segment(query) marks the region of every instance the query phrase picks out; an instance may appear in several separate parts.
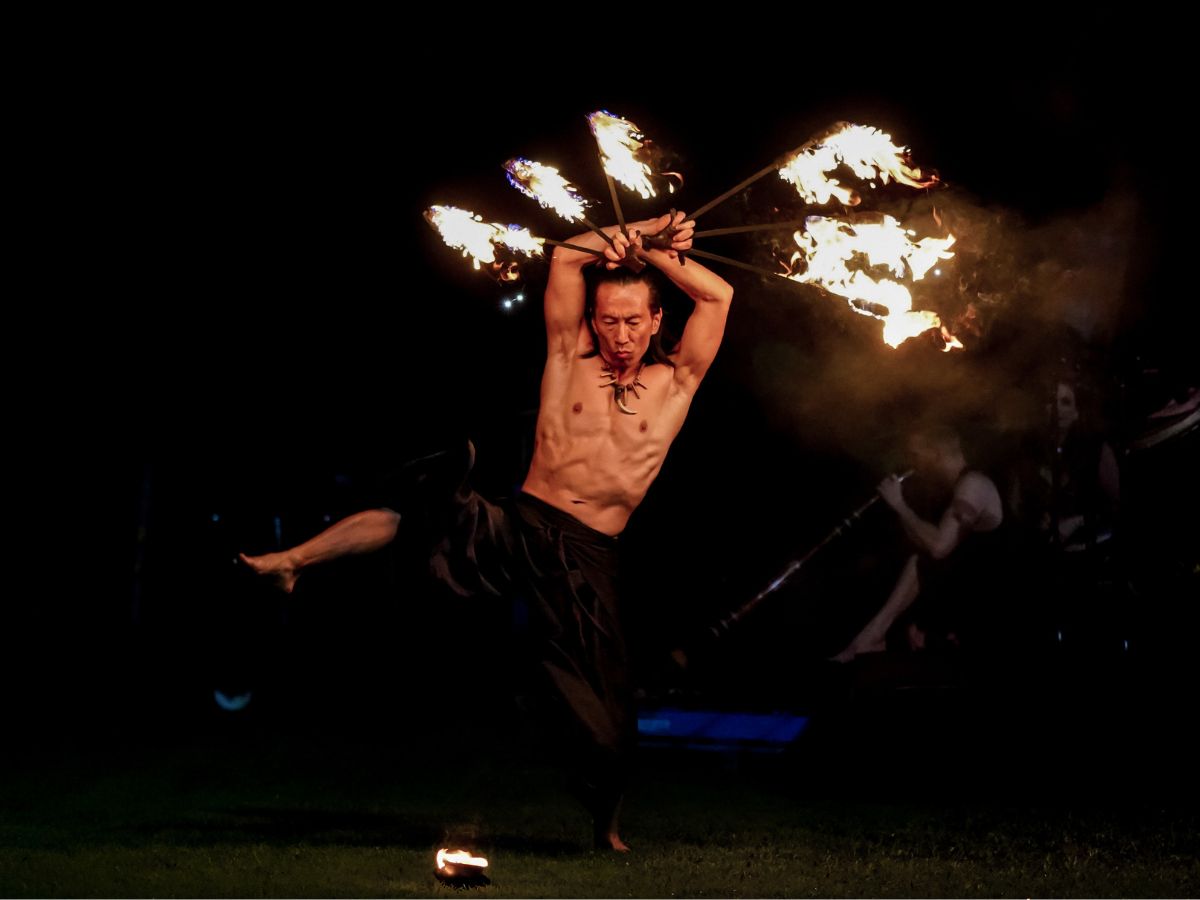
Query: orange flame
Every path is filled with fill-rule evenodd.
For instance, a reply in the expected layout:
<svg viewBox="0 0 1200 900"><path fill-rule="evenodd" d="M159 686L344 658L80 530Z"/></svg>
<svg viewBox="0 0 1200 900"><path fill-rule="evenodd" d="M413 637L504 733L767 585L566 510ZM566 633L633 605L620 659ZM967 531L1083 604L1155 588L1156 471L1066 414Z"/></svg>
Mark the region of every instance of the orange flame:
<svg viewBox="0 0 1200 900"><path fill-rule="evenodd" d="M941 327L941 335L946 344L943 348L943 352L948 352L953 349L964 349L964 345L943 325Z"/></svg>
<svg viewBox="0 0 1200 900"><path fill-rule="evenodd" d="M579 221L583 219L588 204L578 193L577 188L560 175L557 169L537 162L517 157L508 161L505 166L509 182L524 194L538 201L541 206L552 209L563 218L569 221Z"/></svg>
<svg viewBox="0 0 1200 900"><path fill-rule="evenodd" d="M600 149L603 168L607 174L646 199L657 195L648 177L651 173L650 167L637 157L643 149L645 137L634 123L601 110L588 114L587 119Z"/></svg>
<svg viewBox="0 0 1200 900"><path fill-rule="evenodd" d="M475 270L481 269L481 263L494 267L497 263L495 255L495 245L500 244L515 252L530 256L542 256L544 239L533 236L527 229L513 225L505 226L495 223L486 223L476 214L456 207L435 205L425 212L425 218L439 233L447 245L455 249L463 249L463 256L471 256Z"/></svg>
<svg viewBox="0 0 1200 900"><path fill-rule="evenodd" d="M921 280L936 261L954 257L949 248L956 242L953 234L943 238L928 237L916 242L911 239L915 232L906 229L893 217L884 215L880 222L850 223L830 217L811 216L807 219L805 231L795 233L794 238L799 248L789 262L787 277L798 282L815 285L847 299L855 312L884 320L883 341L894 348L906 340L933 328L941 328L947 349L963 347L945 327L936 313L912 309L913 301L908 287L898 281L883 277L876 279L861 269L850 269L851 261L865 258L869 266L883 266L897 279L908 273L912 281ZM794 271L802 261L803 271Z"/></svg>
<svg viewBox="0 0 1200 900"><path fill-rule="evenodd" d="M517 282L520 278L520 272L519 265L514 261L503 262L497 261L491 264L490 273L498 282L503 283Z"/></svg>
<svg viewBox="0 0 1200 900"><path fill-rule="evenodd" d="M885 185L892 179L915 188L927 187L938 182L936 177L922 180L922 171L907 164L907 148L895 145L889 135L876 128L842 122L833 126L827 135L812 140L794 152L779 168L780 177L794 185L805 202L824 205L833 196L846 205L858 205L859 195L826 174L845 164L860 179L870 181L878 177Z"/></svg>
<svg viewBox="0 0 1200 900"><path fill-rule="evenodd" d="M472 866L478 868L486 868L489 861L485 858L472 856L469 852L460 850L451 851L443 848L438 850L436 860L438 869L445 869L447 863L458 865Z"/></svg>

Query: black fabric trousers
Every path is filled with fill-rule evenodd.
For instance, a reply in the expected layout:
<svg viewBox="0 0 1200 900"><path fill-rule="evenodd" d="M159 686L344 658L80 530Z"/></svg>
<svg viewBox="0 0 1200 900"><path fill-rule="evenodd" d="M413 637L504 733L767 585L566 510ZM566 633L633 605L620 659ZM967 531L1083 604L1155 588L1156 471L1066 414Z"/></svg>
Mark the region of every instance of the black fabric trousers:
<svg viewBox="0 0 1200 900"><path fill-rule="evenodd" d="M436 579L463 597L518 598L526 602L540 669L554 698L560 702L570 726L572 789L592 812L599 827L614 814L628 776L630 756L636 741L636 723L627 649L621 625L618 580L618 539L591 528L567 513L525 493L503 503L491 502L469 487L465 473L458 482L448 503L443 490L422 491L421 504L435 508L424 524L432 527L431 571ZM473 448L465 460L468 473L473 459Z"/></svg>

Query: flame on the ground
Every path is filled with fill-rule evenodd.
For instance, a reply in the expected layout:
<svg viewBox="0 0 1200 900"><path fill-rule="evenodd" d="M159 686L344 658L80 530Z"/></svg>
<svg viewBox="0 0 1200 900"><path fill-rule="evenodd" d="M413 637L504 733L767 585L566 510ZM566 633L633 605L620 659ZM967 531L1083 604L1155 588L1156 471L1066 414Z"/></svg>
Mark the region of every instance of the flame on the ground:
<svg viewBox="0 0 1200 900"><path fill-rule="evenodd" d="M937 183L936 175L925 179L920 169L909 166L907 148L894 144L890 135L877 128L837 122L824 136L813 139L797 150L778 168L780 177L794 185L804 201L813 204L826 204L833 197L847 205L857 205L861 199L856 191L841 185L839 180L827 176L842 164L851 169L857 177L869 182L878 179L885 184L892 180L917 188L925 188Z"/></svg>
<svg viewBox="0 0 1200 900"><path fill-rule="evenodd" d="M894 277L920 281L937 261L952 258L953 234L943 238L928 237L914 242L915 233L890 216L882 215L879 221L851 223L830 217L812 216L807 219L805 230L796 232L794 238L799 248L788 262L786 276L798 282L815 285L847 299L855 312L884 320L883 341L893 347L927 330L940 328L947 350L963 346L945 327L936 313L913 309L912 294L906 285L885 276L873 277L860 266L864 259L868 267L884 267ZM851 269L852 262L860 267Z"/></svg>
<svg viewBox="0 0 1200 900"><path fill-rule="evenodd" d="M444 869L447 863L458 865L464 865L479 868L485 868L489 865L486 858L473 856L469 852L460 850L450 850L442 848L438 850L436 860L438 869Z"/></svg>
<svg viewBox="0 0 1200 900"><path fill-rule="evenodd" d="M551 209L568 221L581 221L589 203L578 193L578 189L561 175L556 168L534 161L518 157L509 160L504 166L510 183L523 193L535 200L543 207Z"/></svg>
<svg viewBox="0 0 1200 900"><path fill-rule="evenodd" d="M634 123L603 110L588 114L587 119L600 149L603 168L608 175L646 199L656 196L655 190L649 179L652 169L640 156L646 147L645 137Z"/></svg>

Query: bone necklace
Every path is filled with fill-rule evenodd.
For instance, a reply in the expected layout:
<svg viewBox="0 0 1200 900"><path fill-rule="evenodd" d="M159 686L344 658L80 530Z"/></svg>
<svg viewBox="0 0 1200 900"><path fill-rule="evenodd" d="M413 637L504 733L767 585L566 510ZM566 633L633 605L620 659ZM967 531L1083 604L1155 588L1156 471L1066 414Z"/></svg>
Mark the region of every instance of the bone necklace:
<svg viewBox="0 0 1200 900"><path fill-rule="evenodd" d="M601 358L602 371L601 378L605 379L599 387L604 388L612 388L615 402L619 410L624 414L637 415L636 411L627 407L625 403L627 393L631 393L636 398L641 399L637 389L646 387L639 379L644 363L640 364L636 374L629 384L619 384L618 376L608 363Z"/></svg>

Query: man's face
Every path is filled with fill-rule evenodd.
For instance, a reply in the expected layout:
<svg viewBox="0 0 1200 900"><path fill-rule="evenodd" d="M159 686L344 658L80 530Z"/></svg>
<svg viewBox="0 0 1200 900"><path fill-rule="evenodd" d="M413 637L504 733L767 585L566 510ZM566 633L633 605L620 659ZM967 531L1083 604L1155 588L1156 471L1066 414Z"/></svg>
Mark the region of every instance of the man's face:
<svg viewBox="0 0 1200 900"><path fill-rule="evenodd" d="M1057 418L1058 427L1064 431L1077 421L1079 415L1074 391L1070 385L1058 382L1056 390Z"/></svg>
<svg viewBox="0 0 1200 900"><path fill-rule="evenodd" d="M629 284L604 283L597 288L593 326L600 342L599 349L603 358L616 367L624 368L638 363L648 350L651 336L659 331L663 312L651 313L648 285L636 282Z"/></svg>
<svg viewBox="0 0 1200 900"><path fill-rule="evenodd" d="M939 479L948 479L948 453L935 442L920 436L914 436L909 439L908 444L909 456L914 470L925 476L929 476Z"/></svg>

